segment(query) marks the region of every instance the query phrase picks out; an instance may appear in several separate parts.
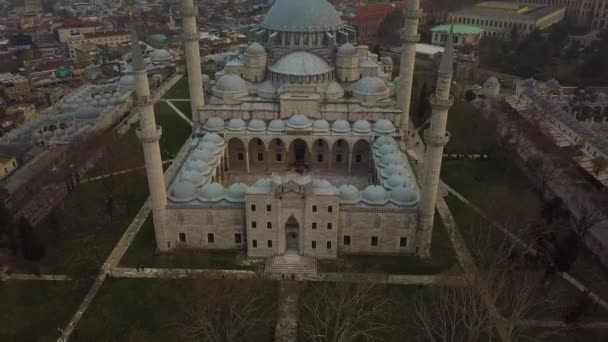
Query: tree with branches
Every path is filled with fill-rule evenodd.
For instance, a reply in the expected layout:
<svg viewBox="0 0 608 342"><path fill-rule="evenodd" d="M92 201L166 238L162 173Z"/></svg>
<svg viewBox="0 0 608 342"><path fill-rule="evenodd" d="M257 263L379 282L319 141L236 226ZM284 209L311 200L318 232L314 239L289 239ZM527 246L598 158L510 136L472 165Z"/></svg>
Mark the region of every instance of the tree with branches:
<svg viewBox="0 0 608 342"><path fill-rule="evenodd" d="M550 182L556 178L558 169L555 164L548 160L540 156L535 155L528 158L526 162L526 165L538 181L539 190L542 195L544 195L547 187Z"/></svg>
<svg viewBox="0 0 608 342"><path fill-rule="evenodd" d="M325 283L310 285L304 292L302 299L303 306L301 310L300 330L307 341L337 342L342 341L382 341L396 326L391 320L391 303L385 294L384 287L370 284Z"/></svg>
<svg viewBox="0 0 608 342"><path fill-rule="evenodd" d="M597 177L601 172L608 170L608 159L603 157L598 157L593 159L592 158L593 171Z"/></svg>

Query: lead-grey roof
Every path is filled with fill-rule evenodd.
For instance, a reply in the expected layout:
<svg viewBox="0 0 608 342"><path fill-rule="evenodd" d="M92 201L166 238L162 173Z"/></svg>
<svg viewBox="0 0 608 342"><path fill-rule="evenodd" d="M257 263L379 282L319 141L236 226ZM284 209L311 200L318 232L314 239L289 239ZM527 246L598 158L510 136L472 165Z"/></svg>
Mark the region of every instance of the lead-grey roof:
<svg viewBox="0 0 608 342"><path fill-rule="evenodd" d="M304 76L309 76L320 75L331 72L333 69L327 62L320 57L311 53L303 51L298 51L286 55L281 58L273 65L269 67L270 70L277 73L285 75Z"/></svg>
<svg viewBox="0 0 608 342"><path fill-rule="evenodd" d="M326 0L277 0L269 11L261 25L262 27L275 30L293 32L322 32L337 29L346 25L341 19L339 14L333 6Z"/></svg>

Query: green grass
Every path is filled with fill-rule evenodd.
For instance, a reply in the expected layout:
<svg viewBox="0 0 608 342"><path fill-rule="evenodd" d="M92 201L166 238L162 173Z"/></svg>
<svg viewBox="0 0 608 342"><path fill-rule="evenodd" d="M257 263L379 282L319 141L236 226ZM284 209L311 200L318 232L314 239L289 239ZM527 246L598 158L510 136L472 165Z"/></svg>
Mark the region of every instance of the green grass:
<svg viewBox="0 0 608 342"><path fill-rule="evenodd" d="M95 181L81 184L75 191L70 194L58 208L60 231L51 230L46 219L42 221L35 228L46 248L46 255L39 263L21 262L18 268L25 272L32 272L77 274L81 276L95 274L107 257L145 200L147 193L147 185L144 170L139 170L132 173L116 176L104 181ZM111 194L114 201L114 209L111 217L105 208L105 199L107 194Z"/></svg>
<svg viewBox="0 0 608 342"><path fill-rule="evenodd" d="M421 259L416 256L385 256L363 255L353 255L343 254L336 260L318 260L317 265L319 272L368 272L394 274L405 274L422 275L435 274L446 271L456 272L460 271L454 250L445 228L439 216L436 214L435 228L433 232L433 240L431 246L432 259Z"/></svg>
<svg viewBox="0 0 608 342"><path fill-rule="evenodd" d="M191 102L189 101L173 101L172 104L185 114L185 115L191 119L192 119L192 113Z"/></svg>
<svg viewBox="0 0 608 342"><path fill-rule="evenodd" d="M163 134L160 142L162 159L164 160L173 158L179 151L191 133L191 127L165 102L156 102L155 107L156 123L161 126L163 130Z"/></svg>
<svg viewBox="0 0 608 342"><path fill-rule="evenodd" d="M218 269L249 270L256 270L263 266L261 260L253 259L246 259L246 255L244 251L238 251L234 250L226 251L208 251L192 249L193 250L181 250L175 253L165 254L159 254L155 253L156 245L151 217L149 217L120 262L120 265L124 267L136 267L143 264L145 267L164 268Z"/></svg>
<svg viewBox="0 0 608 342"><path fill-rule="evenodd" d="M184 76L171 88L167 92L162 98L169 99L190 99L189 87L188 82L188 77Z"/></svg>
<svg viewBox="0 0 608 342"><path fill-rule="evenodd" d="M0 341L56 341L59 336L57 328L63 329L74 313L88 288L83 282L58 281L9 281L0 283Z"/></svg>
<svg viewBox="0 0 608 342"><path fill-rule="evenodd" d="M482 154L486 154L493 155L497 149L495 137L495 127L486 120L483 117L479 111L463 100L456 99L448 117L447 129L451 134L451 139L449 143L445 148L445 153Z"/></svg>
<svg viewBox="0 0 608 342"><path fill-rule="evenodd" d="M200 282L205 280L114 279L105 282L78 326L77 336L73 336L72 341L178 341L174 324L181 320L190 303L197 300L192 289L195 282ZM255 341L270 341L274 327L259 327L260 336ZM276 291L276 282L268 282L268 291ZM246 290L249 284L247 280L238 280L239 284ZM269 304L275 305L277 295L268 297ZM211 286L212 281L208 281Z"/></svg>

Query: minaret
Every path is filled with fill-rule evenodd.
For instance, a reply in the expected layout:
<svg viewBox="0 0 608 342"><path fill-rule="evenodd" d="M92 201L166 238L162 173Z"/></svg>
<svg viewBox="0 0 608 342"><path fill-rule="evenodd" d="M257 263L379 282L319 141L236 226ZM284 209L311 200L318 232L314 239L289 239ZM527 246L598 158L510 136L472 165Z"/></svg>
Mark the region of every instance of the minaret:
<svg viewBox="0 0 608 342"><path fill-rule="evenodd" d="M399 127L406 143L409 141L409 131L410 111L416 52L416 45L420 39L418 31L419 20L421 16L420 5L420 0L408 0L406 5L405 20L405 24L402 38L403 42L400 65L400 71L399 75L400 81L400 85L397 98L399 106L402 112L400 119Z"/></svg>
<svg viewBox="0 0 608 342"><path fill-rule="evenodd" d="M419 249L418 254L422 257L430 257L430 246L434 222L434 218L442 161L444 146L449 142L450 134L446 130L449 109L450 109L453 103L453 98L450 94L453 70L453 26L450 30L442 59L438 71L438 79L436 93L431 95L430 102L433 109L430 128L425 133L426 153L424 159L424 167L422 196L420 210L419 226L417 238Z"/></svg>
<svg viewBox="0 0 608 342"><path fill-rule="evenodd" d="M183 28L184 31L183 36L189 84L193 123L193 129L196 130L204 120L199 113L199 109L204 105L204 95L201 70L201 60L199 46L199 36L196 25L195 8L192 0L182 0Z"/></svg>
<svg viewBox="0 0 608 342"><path fill-rule="evenodd" d="M162 164L159 142L162 132L161 128L156 125L152 98L150 92L147 72L134 26L132 24L131 31L132 59L132 66L135 77L136 87L136 98L135 100L139 114L140 129L136 132L143 145L144 156L152 209L153 221L156 239L157 247L160 251L165 251L169 249L167 233L165 229L166 223L166 211L167 197Z"/></svg>

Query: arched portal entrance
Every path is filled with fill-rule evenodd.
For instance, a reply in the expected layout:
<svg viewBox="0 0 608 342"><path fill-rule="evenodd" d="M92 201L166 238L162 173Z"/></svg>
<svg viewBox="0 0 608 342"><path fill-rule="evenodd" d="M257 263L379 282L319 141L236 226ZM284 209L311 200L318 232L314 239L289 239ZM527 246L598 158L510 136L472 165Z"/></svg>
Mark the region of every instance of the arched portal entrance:
<svg viewBox="0 0 608 342"><path fill-rule="evenodd" d="M293 215L291 215L285 224L286 244L286 253L299 253L299 229L300 225Z"/></svg>

